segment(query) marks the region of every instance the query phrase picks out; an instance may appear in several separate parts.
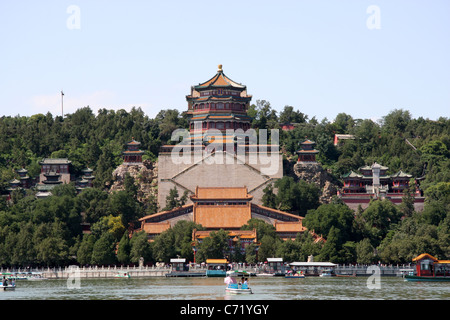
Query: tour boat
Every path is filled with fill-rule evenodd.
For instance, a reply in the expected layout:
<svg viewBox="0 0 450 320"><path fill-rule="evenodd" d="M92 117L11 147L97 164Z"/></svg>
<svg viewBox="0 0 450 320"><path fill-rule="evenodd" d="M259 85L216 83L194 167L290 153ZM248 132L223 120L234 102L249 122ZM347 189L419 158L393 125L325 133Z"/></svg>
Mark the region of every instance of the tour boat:
<svg viewBox="0 0 450 320"><path fill-rule="evenodd" d="M299 273L295 272L289 272L285 274L285 278L305 278L305 274L303 272Z"/></svg>
<svg viewBox="0 0 450 320"><path fill-rule="evenodd" d="M7 290L15 290L16 287L15 284L9 284L5 286L2 284L0 284L0 290L6 291Z"/></svg>
<svg viewBox="0 0 450 320"><path fill-rule="evenodd" d="M118 278L130 278L130 277L129 273L125 272L120 273L120 272L113 277Z"/></svg>
<svg viewBox="0 0 450 320"><path fill-rule="evenodd" d="M256 273L256 275L254 276L261 277L272 277L276 275L273 273Z"/></svg>
<svg viewBox="0 0 450 320"><path fill-rule="evenodd" d="M26 280L33 281L48 280L48 278L44 277L42 273L38 273L32 272L31 275L27 276L26 279Z"/></svg>
<svg viewBox="0 0 450 320"><path fill-rule="evenodd" d="M232 270L227 272L227 276L224 280L224 281L227 285L225 289L225 292L229 294L251 294L253 293L251 288L245 283L238 283L237 280L243 277L247 277L251 274L247 273L249 272L236 270Z"/></svg>
<svg viewBox="0 0 450 320"><path fill-rule="evenodd" d="M28 280L28 278L27 273L21 273L13 272L11 273L1 273L0 275L7 278L9 280Z"/></svg>
<svg viewBox="0 0 450 320"><path fill-rule="evenodd" d="M438 282L446 281L450 281L450 260L440 260L426 253L420 255L413 259L413 262L416 262L416 274L411 273L403 276L406 281L440 281Z"/></svg>
<svg viewBox="0 0 450 320"><path fill-rule="evenodd" d="M335 274L336 277L353 278L356 277L356 272L352 273L354 274Z"/></svg>
<svg viewBox="0 0 450 320"><path fill-rule="evenodd" d="M411 275L405 275L404 278L407 281L413 281L420 282L425 281L430 282L449 282L450 280L450 276L442 277L423 276Z"/></svg>
<svg viewBox="0 0 450 320"><path fill-rule="evenodd" d="M326 269L324 270L323 270L321 274L318 276L323 277L330 277L335 276L335 275L332 269Z"/></svg>
<svg viewBox="0 0 450 320"><path fill-rule="evenodd" d="M225 288L226 293L233 294L252 294L252 289L247 286L246 284L240 285L236 283L233 284L231 283L227 285L226 290Z"/></svg>
<svg viewBox="0 0 450 320"><path fill-rule="evenodd" d="M228 263L227 259L207 259L206 262L207 267L206 274L207 277L225 277L226 275L226 271Z"/></svg>

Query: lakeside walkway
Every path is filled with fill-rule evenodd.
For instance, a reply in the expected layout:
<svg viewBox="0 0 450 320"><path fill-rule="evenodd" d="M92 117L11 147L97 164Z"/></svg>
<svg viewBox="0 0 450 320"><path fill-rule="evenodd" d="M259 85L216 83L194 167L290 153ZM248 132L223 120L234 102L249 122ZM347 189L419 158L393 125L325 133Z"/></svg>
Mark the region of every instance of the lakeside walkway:
<svg viewBox="0 0 450 320"><path fill-rule="evenodd" d="M163 277L172 270L169 266L145 266L141 267L129 266L94 266L86 267L70 266L68 267L44 268L35 268L31 269L27 268L11 269L0 269L0 272L5 273L27 273L32 272L41 274L43 278L54 279L68 279L69 277L92 278L112 278L119 274L127 273L132 277Z"/></svg>
<svg viewBox="0 0 450 320"><path fill-rule="evenodd" d="M80 267L76 266L49 268L21 268L17 269L9 268L1 268L0 273L27 273L31 272L36 273L40 273L44 277L50 279L68 279L69 277L92 278L112 278L119 274L128 273L132 278L141 277L163 277L172 272L172 266L162 264L155 266L98 266ZM415 267L409 264L405 265L337 265L334 270L337 274L363 276L371 276L373 271L369 271L368 267L378 266L380 276L400 276L407 270L411 270ZM264 265L252 266L235 265L233 269L245 270L251 273L264 273L268 271ZM206 277L206 268L205 266L191 268L183 273L192 273L192 276L201 276L202 272ZM287 265L286 270L290 269Z"/></svg>

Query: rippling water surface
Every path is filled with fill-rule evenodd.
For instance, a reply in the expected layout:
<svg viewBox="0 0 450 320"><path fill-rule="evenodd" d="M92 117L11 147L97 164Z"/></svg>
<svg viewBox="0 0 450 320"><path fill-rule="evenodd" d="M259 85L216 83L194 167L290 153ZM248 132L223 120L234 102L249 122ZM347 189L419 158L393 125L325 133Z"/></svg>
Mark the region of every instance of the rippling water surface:
<svg viewBox="0 0 450 320"><path fill-rule="evenodd" d="M309 277L302 279L288 279L277 277L262 278L252 277L249 282L255 294L249 295L229 295L225 294L223 278L174 278L157 277L153 278L107 279L81 279L79 289L71 289L66 280L18 281L16 291L0 291L0 300L34 300L47 299L70 300L156 300L160 299L169 300L173 299L182 300L226 300L230 299L249 300L345 300L352 299L367 300L416 300L429 299L450 300L450 282L407 282L399 277L381 277L381 289L369 289L367 285L368 278L364 277L350 278L331 278Z"/></svg>

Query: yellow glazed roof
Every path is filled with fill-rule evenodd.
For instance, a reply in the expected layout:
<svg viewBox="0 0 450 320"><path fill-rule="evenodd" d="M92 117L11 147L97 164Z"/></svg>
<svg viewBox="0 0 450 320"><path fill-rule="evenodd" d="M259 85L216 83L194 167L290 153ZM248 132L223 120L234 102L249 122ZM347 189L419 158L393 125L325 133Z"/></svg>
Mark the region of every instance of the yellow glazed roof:
<svg viewBox="0 0 450 320"><path fill-rule="evenodd" d="M225 259L208 259L207 258L206 263L211 264L220 264L227 263L229 262Z"/></svg>
<svg viewBox="0 0 450 320"><path fill-rule="evenodd" d="M415 258L412 259L412 261L415 261L413 262L426 258L433 259L431 260L437 261L438 259L434 257L427 253L424 253L420 255Z"/></svg>

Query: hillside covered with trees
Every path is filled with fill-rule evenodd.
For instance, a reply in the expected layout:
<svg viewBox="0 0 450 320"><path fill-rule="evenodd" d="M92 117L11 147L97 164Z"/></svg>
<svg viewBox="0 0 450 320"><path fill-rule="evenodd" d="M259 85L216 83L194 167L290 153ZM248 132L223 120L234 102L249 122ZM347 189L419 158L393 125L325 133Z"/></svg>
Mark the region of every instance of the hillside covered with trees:
<svg viewBox="0 0 450 320"><path fill-rule="evenodd" d="M133 137L140 142L146 160L157 161L159 146L169 143L172 131L177 128L187 128L188 122L186 115L176 110L163 110L154 118L150 118L139 108L115 111L102 109L95 115L88 106L64 117L39 114L28 117L0 117L0 194L8 195L9 181L16 177L15 170L25 167L32 178L40 173L39 161L45 157L68 158L72 161L72 174L79 175L86 166L95 170L94 187L86 189L78 194L73 184L59 186L52 191L54 195L44 199L36 199L33 190L13 191L10 202L0 196L0 266L49 266L75 264L120 264L137 263L142 256L146 262L167 261L178 254L192 261L191 238L192 230L202 227L185 221L161 234L153 243L148 243L145 233L137 232L130 238L129 233L140 217L157 212L154 204L136 200L137 186L133 178L127 177L124 190L111 193L112 172L122 161L121 154L125 144ZM281 256L287 261L303 261L312 253L317 259L342 263L370 263L376 261L391 263L410 262L412 257L424 252L443 258L450 258L450 134L450 119L442 117L436 121L422 118L413 119L407 110L393 110L378 123L368 119L355 119L343 112L331 120L310 118L305 114L288 105L278 114L267 101L259 100L247 112L253 119L253 129L278 129L281 123L295 123L295 129L288 131L280 131L280 144L285 156L285 168L290 168L300 144L306 138L314 140L319 151L318 161L339 181L340 175L376 161L388 167L391 174L401 170L421 179L421 187L426 197L424 212L415 212L407 195L398 207L387 201L374 200L367 209L354 212L336 198L330 204L320 204L317 187L291 176L287 169L285 177L277 182L278 194L266 190L265 205L300 214L305 217L304 226L327 239L325 244L315 243L308 232L290 241L282 241L278 239L271 225L251 220L243 228L256 228L260 245L257 258L250 245L245 253L228 254L236 261L257 262L273 256ZM200 246L197 255L198 259L219 257L224 255L224 232L218 231ZM356 137L337 147L333 144L334 133L351 134ZM80 222L90 223L92 232L88 236L82 233ZM177 203L176 199L169 199L168 203Z"/></svg>

